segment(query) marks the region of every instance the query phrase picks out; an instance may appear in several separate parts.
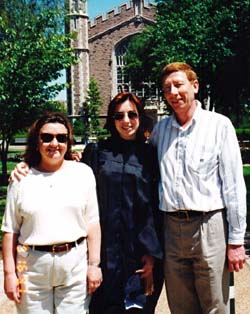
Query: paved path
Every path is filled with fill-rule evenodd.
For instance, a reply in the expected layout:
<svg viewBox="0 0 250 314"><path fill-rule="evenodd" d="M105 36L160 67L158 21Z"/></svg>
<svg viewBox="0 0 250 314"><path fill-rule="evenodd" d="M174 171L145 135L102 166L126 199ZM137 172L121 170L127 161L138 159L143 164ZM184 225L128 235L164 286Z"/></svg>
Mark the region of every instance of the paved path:
<svg viewBox="0 0 250 314"><path fill-rule="evenodd" d="M235 314L250 314L250 258L245 265L243 270L235 274L235 307L236 309ZM3 289L3 280L2 261L0 257L0 314L16 314L13 302L9 301L4 294ZM170 314L167 303L165 291L164 289L163 291L157 305L156 314Z"/></svg>

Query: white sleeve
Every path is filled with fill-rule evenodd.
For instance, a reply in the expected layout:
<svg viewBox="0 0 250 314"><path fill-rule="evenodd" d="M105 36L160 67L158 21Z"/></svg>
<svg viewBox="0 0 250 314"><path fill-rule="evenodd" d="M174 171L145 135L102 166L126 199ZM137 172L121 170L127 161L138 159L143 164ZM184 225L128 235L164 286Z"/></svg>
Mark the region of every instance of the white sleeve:
<svg viewBox="0 0 250 314"><path fill-rule="evenodd" d="M20 186L19 182L11 182L8 187L6 202L5 212L3 218L1 230L5 232L16 233L18 234L20 230L22 222L22 216L21 218L18 202L18 198Z"/></svg>

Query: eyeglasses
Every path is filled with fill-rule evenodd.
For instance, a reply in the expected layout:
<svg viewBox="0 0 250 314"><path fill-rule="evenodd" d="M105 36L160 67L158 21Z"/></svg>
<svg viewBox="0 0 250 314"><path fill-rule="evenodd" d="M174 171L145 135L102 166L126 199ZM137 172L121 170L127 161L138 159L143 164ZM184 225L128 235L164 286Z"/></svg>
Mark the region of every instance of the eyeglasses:
<svg viewBox="0 0 250 314"><path fill-rule="evenodd" d="M127 114L128 118L132 120L136 120L134 119L138 118L138 114L136 112L132 111L128 111L127 113L121 112L115 112L113 116L114 119L120 121L124 119L125 114Z"/></svg>
<svg viewBox="0 0 250 314"><path fill-rule="evenodd" d="M41 133L40 136L41 140L45 143L50 143L55 137L59 143L66 143L68 138L68 134L57 134L45 133Z"/></svg>

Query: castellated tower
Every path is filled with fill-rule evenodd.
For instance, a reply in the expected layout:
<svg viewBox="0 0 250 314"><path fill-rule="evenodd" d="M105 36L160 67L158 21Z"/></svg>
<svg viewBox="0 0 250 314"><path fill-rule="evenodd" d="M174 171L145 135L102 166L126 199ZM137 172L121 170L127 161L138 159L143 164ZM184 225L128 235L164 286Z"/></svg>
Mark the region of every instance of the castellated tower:
<svg viewBox="0 0 250 314"><path fill-rule="evenodd" d="M68 113L72 115L78 115L85 97L90 77L94 77L97 82L103 102L103 106L100 113L106 115L108 105L111 99L120 91L130 91L135 92L140 97L144 97L149 99L148 95L151 95L151 103L156 100L158 96L155 87L147 83L139 90L135 91L129 79L125 77L123 69L124 65L124 57L128 44L132 37L140 33L145 26L155 23L155 5L148 0L130 0L132 1L121 0L122 3L118 8L112 9L102 15L95 17L93 21L88 21L87 10L87 1L75 0L69 0L70 6L70 31L76 31L78 34L77 39L72 43L80 57L80 62L69 71L67 81L71 83L71 87L68 91Z"/></svg>
<svg viewBox="0 0 250 314"><path fill-rule="evenodd" d="M88 25L87 4L87 0L69 0L69 14L70 18L69 27L70 32L75 32L77 36L75 40L70 44L74 47L79 58L79 62L75 65L70 68L67 72L67 81L71 84L67 91L68 114L72 115L76 115L80 114L82 104L86 96L86 92L88 88L89 80L89 58L88 35Z"/></svg>

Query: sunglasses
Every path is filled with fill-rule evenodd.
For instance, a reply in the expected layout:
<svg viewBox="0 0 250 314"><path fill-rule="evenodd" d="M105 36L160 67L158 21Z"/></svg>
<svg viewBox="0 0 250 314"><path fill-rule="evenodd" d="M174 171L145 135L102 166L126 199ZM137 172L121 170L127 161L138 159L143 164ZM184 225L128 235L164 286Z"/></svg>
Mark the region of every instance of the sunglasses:
<svg viewBox="0 0 250 314"><path fill-rule="evenodd" d="M138 114L136 112L132 111L128 111L127 113L121 112L115 112L113 116L114 119L119 121L123 120L125 115L127 114L128 118L132 120L136 119L137 117L138 119Z"/></svg>
<svg viewBox="0 0 250 314"><path fill-rule="evenodd" d="M40 136L41 140L45 143L50 143L55 137L59 143L66 143L68 139L68 134L57 134L45 133L41 133Z"/></svg>

